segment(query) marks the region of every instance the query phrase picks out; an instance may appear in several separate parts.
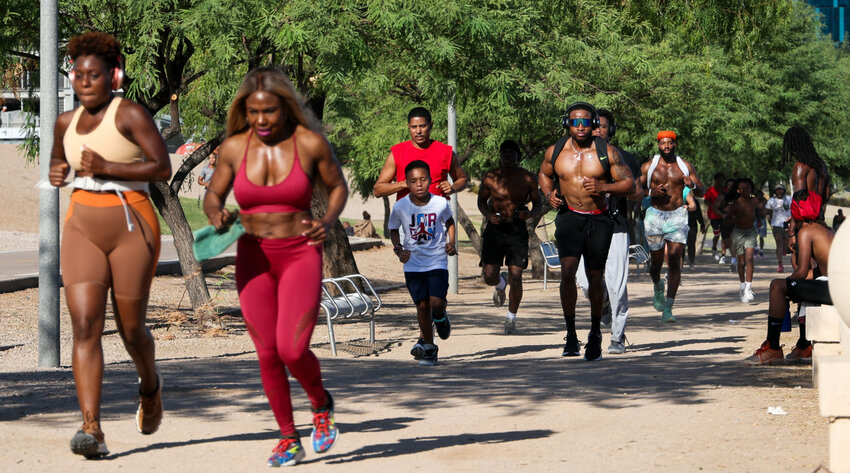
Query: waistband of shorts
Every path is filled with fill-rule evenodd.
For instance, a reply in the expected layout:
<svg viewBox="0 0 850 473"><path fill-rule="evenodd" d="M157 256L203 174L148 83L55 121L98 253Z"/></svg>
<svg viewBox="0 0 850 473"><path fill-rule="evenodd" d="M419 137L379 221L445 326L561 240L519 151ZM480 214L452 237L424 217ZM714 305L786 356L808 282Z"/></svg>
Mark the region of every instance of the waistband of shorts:
<svg viewBox="0 0 850 473"><path fill-rule="evenodd" d="M576 209L568 206L568 210L578 214L585 215L600 215L608 211L608 207L607 204L604 208L600 209L596 209L589 211L585 211Z"/></svg>
<svg viewBox="0 0 850 473"><path fill-rule="evenodd" d="M77 188L71 193L71 201L83 205L93 207L110 207L123 205L121 198L113 191L94 191ZM132 205L149 200L149 196L147 192L143 191L127 191L122 193L128 205Z"/></svg>

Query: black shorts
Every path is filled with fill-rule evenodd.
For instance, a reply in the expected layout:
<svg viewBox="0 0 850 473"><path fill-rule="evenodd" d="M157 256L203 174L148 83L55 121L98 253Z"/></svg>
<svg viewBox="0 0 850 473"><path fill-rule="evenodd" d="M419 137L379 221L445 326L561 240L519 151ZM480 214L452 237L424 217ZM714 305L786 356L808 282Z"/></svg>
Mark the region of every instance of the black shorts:
<svg viewBox="0 0 850 473"><path fill-rule="evenodd" d="M803 302L813 304L832 305L832 301L829 292L828 281L820 280L808 280L795 279L788 277L786 280L787 291L786 296L789 300L799 303Z"/></svg>
<svg viewBox="0 0 850 473"><path fill-rule="evenodd" d="M505 222L497 224L488 224L482 235L482 244L481 265L496 265L501 267L503 263L508 266L516 266L525 269L528 264L528 233L525 221L516 218L513 222Z"/></svg>
<svg viewBox="0 0 850 473"><path fill-rule="evenodd" d="M735 227L735 222L734 221L727 223L722 223L720 227L720 233L722 239L729 239L732 237L732 233Z"/></svg>
<svg viewBox="0 0 850 473"><path fill-rule="evenodd" d="M710 224L713 230L713 234L715 235L719 235L723 220L722 218L712 218L714 219L710 219Z"/></svg>
<svg viewBox="0 0 850 473"><path fill-rule="evenodd" d="M430 271L420 272L405 272L405 279L407 287L414 303L417 303L429 297L436 297L445 300L446 298L449 283L448 278L448 271L444 269L435 269Z"/></svg>
<svg viewBox="0 0 850 473"><path fill-rule="evenodd" d="M555 220L555 237L557 244L560 258L585 256L584 262L587 269L594 270L604 270L613 233L614 221L607 212L595 215L580 214L569 210L561 210Z"/></svg>

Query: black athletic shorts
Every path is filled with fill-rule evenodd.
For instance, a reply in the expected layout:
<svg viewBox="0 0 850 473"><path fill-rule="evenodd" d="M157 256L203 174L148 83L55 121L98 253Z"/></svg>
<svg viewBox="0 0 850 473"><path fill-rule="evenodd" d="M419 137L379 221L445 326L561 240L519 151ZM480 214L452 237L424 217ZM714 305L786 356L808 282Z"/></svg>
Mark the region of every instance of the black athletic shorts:
<svg viewBox="0 0 850 473"><path fill-rule="evenodd" d="M504 222L497 224L488 223L482 235L482 244L481 265L499 265L516 266L526 269L528 264L528 233L525 221L517 219L511 222Z"/></svg>
<svg viewBox="0 0 850 473"><path fill-rule="evenodd" d="M719 235L723 220L722 218L713 218L715 219L710 219L710 224L712 228L715 235Z"/></svg>
<svg viewBox="0 0 850 473"><path fill-rule="evenodd" d="M555 220L555 236L560 258L569 257L585 257L584 263L587 269L594 270L604 270L613 233L614 221L607 212L595 215L580 214L568 209L560 211Z"/></svg>
<svg viewBox="0 0 850 473"><path fill-rule="evenodd" d="M732 233L735 227L735 221L725 222L721 224L720 229L721 239L729 239L732 237Z"/></svg>
<svg viewBox="0 0 850 473"><path fill-rule="evenodd" d="M803 302L813 304L832 305L832 301L829 292L828 281L823 280L795 279L788 277L786 280L787 289L786 296L789 300L799 303Z"/></svg>

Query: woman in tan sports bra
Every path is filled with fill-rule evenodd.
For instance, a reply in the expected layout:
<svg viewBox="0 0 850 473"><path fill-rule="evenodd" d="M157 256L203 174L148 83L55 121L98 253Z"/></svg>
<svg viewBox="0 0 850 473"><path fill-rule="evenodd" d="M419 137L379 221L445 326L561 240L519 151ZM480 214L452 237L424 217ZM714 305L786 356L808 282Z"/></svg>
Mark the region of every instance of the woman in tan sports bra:
<svg viewBox="0 0 850 473"><path fill-rule="evenodd" d="M161 379L155 368L154 341L145 324L147 300L160 249L159 225L148 194L148 182L169 179L171 172L170 162L162 139L149 113L141 105L114 96L112 92L121 86L120 44L110 35L94 32L72 38L67 48L73 64L71 76L73 88L82 106L59 116L56 123L49 178L53 186L65 186L70 170L74 168L73 191L63 230L61 246L61 265L64 290L73 325L72 365L78 399L84 422L71 441L71 452L91 458L109 454L100 424L101 389L103 374L103 357L101 341L104 326L107 297L110 288L115 324L139 374L139 405L136 415L137 429L144 434L156 432L162 418Z"/></svg>

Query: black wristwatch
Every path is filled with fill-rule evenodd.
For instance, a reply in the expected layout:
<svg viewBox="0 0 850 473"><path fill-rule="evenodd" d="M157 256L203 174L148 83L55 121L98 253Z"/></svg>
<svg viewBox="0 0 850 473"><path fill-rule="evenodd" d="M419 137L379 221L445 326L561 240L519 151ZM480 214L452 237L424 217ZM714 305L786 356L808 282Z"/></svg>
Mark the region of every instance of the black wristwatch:
<svg viewBox="0 0 850 473"><path fill-rule="evenodd" d="M397 255L403 250L403 246L401 245L395 245L393 248L394 253Z"/></svg>

